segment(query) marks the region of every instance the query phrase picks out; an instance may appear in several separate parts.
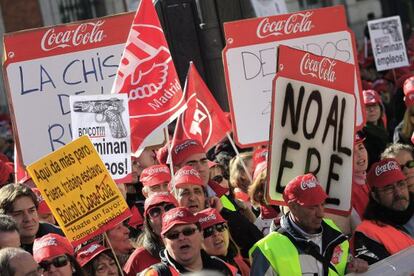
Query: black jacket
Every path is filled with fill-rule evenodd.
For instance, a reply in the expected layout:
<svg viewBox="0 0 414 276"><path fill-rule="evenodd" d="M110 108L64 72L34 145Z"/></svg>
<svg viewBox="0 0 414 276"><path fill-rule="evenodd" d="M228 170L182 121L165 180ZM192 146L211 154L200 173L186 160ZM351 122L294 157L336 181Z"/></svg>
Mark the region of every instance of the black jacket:
<svg viewBox="0 0 414 276"><path fill-rule="evenodd" d="M65 236L61 229L58 227L54 225L47 223L43 222L39 222L39 228L37 233L36 234L36 238L39 238L47 234L51 233L58 234L58 235ZM22 249L23 249L33 255L33 243L29 244L21 244Z"/></svg>

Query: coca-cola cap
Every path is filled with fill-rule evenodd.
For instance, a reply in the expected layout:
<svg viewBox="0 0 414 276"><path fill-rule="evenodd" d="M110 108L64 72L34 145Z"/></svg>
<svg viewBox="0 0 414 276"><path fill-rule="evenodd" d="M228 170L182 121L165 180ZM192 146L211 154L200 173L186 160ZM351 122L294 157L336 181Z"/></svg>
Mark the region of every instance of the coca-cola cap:
<svg viewBox="0 0 414 276"><path fill-rule="evenodd" d="M187 184L193 185L204 186L204 183L198 171L192 167L190 166L184 166L176 172L173 183L175 188L180 188L184 185L189 185Z"/></svg>
<svg viewBox="0 0 414 276"><path fill-rule="evenodd" d="M380 188L406 179L406 177L403 172L402 172L398 162L392 158L387 158L377 162L372 165L368 173L367 178L367 182L370 187Z"/></svg>
<svg viewBox="0 0 414 276"><path fill-rule="evenodd" d="M186 139L188 140L184 140L177 143L173 146L172 155L172 160L173 164L178 166L182 164L182 162L192 155L197 154L204 153L205 155L205 151L201 143L197 140L191 139Z"/></svg>
<svg viewBox="0 0 414 276"><path fill-rule="evenodd" d="M164 213L162 217L162 228L161 235L164 235L166 233L175 226L178 225L195 224L199 223L197 218L188 208L184 207L178 207L173 209L172 209Z"/></svg>
<svg viewBox="0 0 414 276"><path fill-rule="evenodd" d="M290 181L285 188L283 194L283 198L286 203L295 202L302 206L307 207L318 205L324 202L328 196L323 189L316 177L311 173L306 174L298 176Z"/></svg>
<svg viewBox="0 0 414 276"><path fill-rule="evenodd" d="M152 186L170 182L171 178L171 173L169 167L165 165L154 165L149 167L148 167L143 170L140 176L140 181L142 182L143 186Z"/></svg>
<svg viewBox="0 0 414 276"><path fill-rule="evenodd" d="M381 102L381 98L378 93L374 90L363 90L363 94L364 104L367 105L380 104Z"/></svg>
<svg viewBox="0 0 414 276"><path fill-rule="evenodd" d="M203 230L212 226L216 224L218 224L226 222L226 221L215 208L207 208L197 213L196 215L201 226Z"/></svg>

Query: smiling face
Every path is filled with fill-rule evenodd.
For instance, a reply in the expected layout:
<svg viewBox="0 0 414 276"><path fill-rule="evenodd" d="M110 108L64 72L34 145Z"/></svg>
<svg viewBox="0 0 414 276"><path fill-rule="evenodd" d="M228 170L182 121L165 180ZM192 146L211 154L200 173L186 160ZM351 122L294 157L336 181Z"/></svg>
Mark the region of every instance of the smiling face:
<svg viewBox="0 0 414 276"><path fill-rule="evenodd" d="M354 165L354 172L357 173L365 172L367 170L368 164L368 154L366 149L363 143L362 142L354 145L354 161L353 159Z"/></svg>

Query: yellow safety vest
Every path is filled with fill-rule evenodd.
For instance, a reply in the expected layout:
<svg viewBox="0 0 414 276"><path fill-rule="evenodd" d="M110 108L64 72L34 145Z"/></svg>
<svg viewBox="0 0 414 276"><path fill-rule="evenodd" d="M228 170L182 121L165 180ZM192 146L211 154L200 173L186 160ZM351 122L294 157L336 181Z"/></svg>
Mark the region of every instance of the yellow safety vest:
<svg viewBox="0 0 414 276"><path fill-rule="evenodd" d="M301 266L299 259L299 254L297 248L292 243L289 238L282 234L277 232L272 232L264 238L259 241L250 249L249 253L250 257L257 247L269 262L275 272L276 272L281 276L291 276L302 275ZM349 251L349 242L346 240L339 245L343 253L339 262L334 265L338 273L338 274L333 270L329 268L329 272L328 275L345 275L345 273ZM333 221L328 219L324 219L325 223L336 230L340 231Z"/></svg>

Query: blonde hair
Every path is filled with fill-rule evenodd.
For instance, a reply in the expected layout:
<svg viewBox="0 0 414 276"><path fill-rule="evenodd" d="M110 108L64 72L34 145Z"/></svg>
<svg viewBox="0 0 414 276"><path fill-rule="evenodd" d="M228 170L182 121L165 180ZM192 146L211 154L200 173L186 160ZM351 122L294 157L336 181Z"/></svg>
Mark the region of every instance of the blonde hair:
<svg viewBox="0 0 414 276"><path fill-rule="evenodd" d="M236 156L231 159L229 167L230 175L229 181L232 188L239 188L242 186L243 182L247 182L246 181L250 182L248 177L247 177L242 164L242 159L245 165L248 161L252 160L253 153L251 152L243 152Z"/></svg>
<svg viewBox="0 0 414 276"><path fill-rule="evenodd" d="M253 204L258 205L264 205L265 203L265 185L267 178L267 170L263 170L253 181L252 185L249 186L248 193L251 200Z"/></svg>
<svg viewBox="0 0 414 276"><path fill-rule="evenodd" d="M404 112L403 123L401 133L402 137L405 139L409 140L413 132L414 128L413 124L411 122L411 118L410 120L411 114L414 114L414 105L406 109L405 114Z"/></svg>

